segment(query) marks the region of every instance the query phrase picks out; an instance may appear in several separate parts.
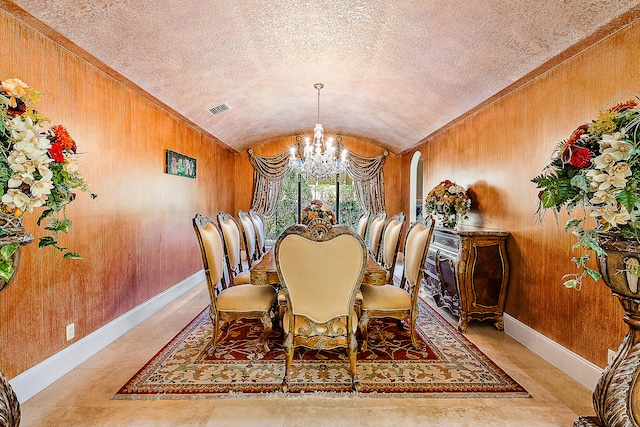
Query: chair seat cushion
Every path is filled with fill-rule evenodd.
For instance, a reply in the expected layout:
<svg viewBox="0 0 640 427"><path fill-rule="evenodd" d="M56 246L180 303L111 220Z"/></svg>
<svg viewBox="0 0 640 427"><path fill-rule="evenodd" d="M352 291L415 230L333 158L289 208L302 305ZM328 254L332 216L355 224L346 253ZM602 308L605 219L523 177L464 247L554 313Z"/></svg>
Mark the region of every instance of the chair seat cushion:
<svg viewBox="0 0 640 427"><path fill-rule="evenodd" d="M245 284L249 284L251 283L250 276L250 272L248 269L237 274L233 280L234 287L236 285Z"/></svg>
<svg viewBox="0 0 640 427"><path fill-rule="evenodd" d="M322 336L332 337L345 336L347 328L346 322L347 320L346 316L342 316L332 321L322 324L318 324L311 321L305 316L296 315L295 317L294 331L294 335L307 337ZM283 321L283 327L285 331L289 330L289 322L290 316L285 315ZM355 333L357 329L357 318L354 311L352 315L354 319L352 333Z"/></svg>
<svg viewBox="0 0 640 427"><path fill-rule="evenodd" d="M362 295L363 299L362 304L362 309L367 310L402 310L411 308L411 297L407 291L392 285L388 285L378 286L366 284L361 286Z"/></svg>
<svg viewBox="0 0 640 427"><path fill-rule="evenodd" d="M270 286L244 284L227 288L220 293L217 298L217 303L219 311L268 311L273 304L276 298L276 292L274 288Z"/></svg>

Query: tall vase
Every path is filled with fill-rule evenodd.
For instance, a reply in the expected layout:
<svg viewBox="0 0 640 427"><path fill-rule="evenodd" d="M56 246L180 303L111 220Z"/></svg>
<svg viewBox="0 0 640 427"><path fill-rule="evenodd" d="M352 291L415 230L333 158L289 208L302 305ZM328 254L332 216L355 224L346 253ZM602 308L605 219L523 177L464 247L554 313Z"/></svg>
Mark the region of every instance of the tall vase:
<svg viewBox="0 0 640 427"><path fill-rule="evenodd" d="M22 246L30 243L34 240L34 236L26 231L22 225L22 217L17 217L0 212L0 229L4 230L0 237L0 247L10 244L19 243L18 249L12 254L11 261L13 268L13 274L8 280L0 279L0 292L11 284L15 278L19 263L21 250ZM20 423L21 414L19 401L14 391L5 376L0 371L0 426L5 427L17 427Z"/></svg>
<svg viewBox="0 0 640 427"><path fill-rule="evenodd" d="M633 239L626 239L614 233L601 233L598 242L607 254L598 256L598 266L604 282L619 300L626 313L623 320L630 328L615 355L603 372L593 393L593 404L597 417L581 417L574 423L574 427L590 426L609 427L640 427L640 284L639 277L633 273L640 264L640 242Z"/></svg>

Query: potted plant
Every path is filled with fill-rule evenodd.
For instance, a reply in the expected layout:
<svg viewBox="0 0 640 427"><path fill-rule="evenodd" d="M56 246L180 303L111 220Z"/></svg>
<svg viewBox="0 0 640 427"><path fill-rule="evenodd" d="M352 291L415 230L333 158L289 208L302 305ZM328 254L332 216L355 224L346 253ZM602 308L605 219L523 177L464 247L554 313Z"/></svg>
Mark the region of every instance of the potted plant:
<svg viewBox="0 0 640 427"><path fill-rule="evenodd" d="M572 259L581 269L581 273L565 275L565 287L580 289L584 278L588 276L597 281L600 277L611 289L626 311L625 322L629 324L629 332L611 362L605 369L594 391L593 400L599 425L582 416L576 425L638 426L640 408L633 401L640 391L640 383L634 380L639 376L640 356L635 343L640 342L640 290L639 284L640 264L640 110L637 99L631 99L600 112L598 118L578 127L566 141L560 142L542 174L532 179L540 190L538 216L543 217L545 210L552 210L556 215L564 208L571 216L565 224L565 231L571 231L578 239L574 247L583 251ZM598 270L591 268L589 262L593 253L597 254Z"/></svg>
<svg viewBox="0 0 640 427"><path fill-rule="evenodd" d="M22 216L43 207L37 222L51 233L39 239L39 247L54 247L63 253L65 258L81 258L78 254L59 246L57 239L59 233L68 231L72 223L65 215L65 207L74 200L77 190L88 192L90 187L79 171L79 162L76 143L62 125L49 126L50 120L33 108L42 95L17 78L0 81L0 291L10 283L15 273L20 245L29 244L34 238L22 226Z"/></svg>

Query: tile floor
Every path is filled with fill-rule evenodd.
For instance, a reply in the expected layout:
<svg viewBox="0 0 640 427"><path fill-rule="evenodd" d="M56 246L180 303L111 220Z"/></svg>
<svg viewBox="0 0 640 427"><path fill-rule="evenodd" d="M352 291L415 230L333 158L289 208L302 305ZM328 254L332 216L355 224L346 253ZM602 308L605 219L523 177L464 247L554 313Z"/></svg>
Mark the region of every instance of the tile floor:
<svg viewBox="0 0 640 427"><path fill-rule="evenodd" d="M335 398L311 396L280 398L257 398L177 400L109 400L119 388L150 358L208 304L208 295L202 283L35 396L22 404L22 427L39 426L217 426L352 426L480 426L484 427L497 426L571 426L580 415L593 415L590 391L564 374L504 333L498 331L489 323L471 322L466 336L532 394L532 398L385 398L347 397ZM443 314L454 321L444 309Z"/></svg>

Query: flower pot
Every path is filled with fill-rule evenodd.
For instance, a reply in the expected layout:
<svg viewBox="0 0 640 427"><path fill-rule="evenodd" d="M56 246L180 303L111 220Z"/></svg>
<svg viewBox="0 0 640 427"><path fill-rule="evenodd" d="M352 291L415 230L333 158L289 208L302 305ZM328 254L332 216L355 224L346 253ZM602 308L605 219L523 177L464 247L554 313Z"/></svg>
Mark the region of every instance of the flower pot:
<svg viewBox="0 0 640 427"><path fill-rule="evenodd" d="M603 372L593 393L593 404L598 420L588 417L582 417L574 423L575 427L585 426L632 427L640 427L640 382L638 378L640 374L640 285L638 276L631 271L640 264L640 242L611 233L601 233L598 242L607 254L598 256L598 266L605 284L612 290L612 294L618 298L626 313L623 320L630 327L617 352Z"/></svg>
<svg viewBox="0 0 640 427"><path fill-rule="evenodd" d="M16 251L11 255L10 261L13 267L13 275L7 280L0 278L0 292L12 283L18 268L21 250L22 246L33 242L34 236L30 233L28 233L22 225L22 216L17 217L11 214L0 212L0 229L4 232L0 236L0 248L17 242L20 245Z"/></svg>
<svg viewBox="0 0 640 427"><path fill-rule="evenodd" d="M20 423L21 415L20 407L18 399L10 384L0 371L0 425L8 427L18 427Z"/></svg>

